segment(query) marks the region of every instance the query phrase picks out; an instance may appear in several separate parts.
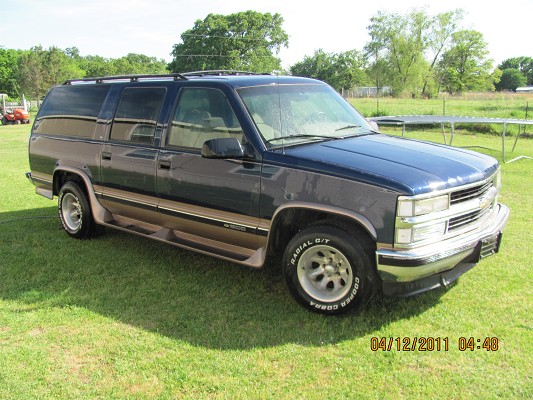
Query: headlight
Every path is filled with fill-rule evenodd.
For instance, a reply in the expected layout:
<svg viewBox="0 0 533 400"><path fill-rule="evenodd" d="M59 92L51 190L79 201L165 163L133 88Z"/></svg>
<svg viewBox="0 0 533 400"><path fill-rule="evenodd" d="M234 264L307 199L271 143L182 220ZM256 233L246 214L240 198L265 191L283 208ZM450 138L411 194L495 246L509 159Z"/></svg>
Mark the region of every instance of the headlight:
<svg viewBox="0 0 533 400"><path fill-rule="evenodd" d="M400 196L398 201L395 236L395 244L409 246L418 243L437 240L441 237L446 234L447 224L446 219L442 219L442 212L450 209L450 198L448 194L441 195L431 197L415 198L404 196Z"/></svg>
<svg viewBox="0 0 533 400"><path fill-rule="evenodd" d="M410 244L410 243L428 240L440 237L445 233L446 227L446 223L444 222L434 223L434 224L414 226L409 228L398 228L396 231L396 243L403 244Z"/></svg>
<svg viewBox="0 0 533 400"><path fill-rule="evenodd" d="M416 200L405 198L404 199L400 198L398 205L398 217L413 217L427 214L440 211L447 210L449 207L449 195L443 195L441 196Z"/></svg>

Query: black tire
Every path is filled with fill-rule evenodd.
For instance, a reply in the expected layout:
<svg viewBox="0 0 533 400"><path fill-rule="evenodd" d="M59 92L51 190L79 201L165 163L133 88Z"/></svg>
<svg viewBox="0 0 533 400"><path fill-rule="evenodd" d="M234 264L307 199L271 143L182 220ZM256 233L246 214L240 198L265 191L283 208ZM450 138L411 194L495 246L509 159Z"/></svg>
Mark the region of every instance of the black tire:
<svg viewBox="0 0 533 400"><path fill-rule="evenodd" d="M60 219L63 227L69 236L79 239L87 239L92 237L96 234L97 226L93 218L89 202L84 192L77 183L68 180L61 188L58 199L58 210Z"/></svg>
<svg viewBox="0 0 533 400"><path fill-rule="evenodd" d="M2 125L7 125L8 122L6 117L2 117L2 121L1 119Z"/></svg>
<svg viewBox="0 0 533 400"><path fill-rule="evenodd" d="M300 304L312 311L330 315L343 313L357 310L364 306L376 291L377 282L375 269L365 248L353 236L341 229L327 225L317 225L304 230L295 235L286 248L283 260L284 275L291 293Z"/></svg>

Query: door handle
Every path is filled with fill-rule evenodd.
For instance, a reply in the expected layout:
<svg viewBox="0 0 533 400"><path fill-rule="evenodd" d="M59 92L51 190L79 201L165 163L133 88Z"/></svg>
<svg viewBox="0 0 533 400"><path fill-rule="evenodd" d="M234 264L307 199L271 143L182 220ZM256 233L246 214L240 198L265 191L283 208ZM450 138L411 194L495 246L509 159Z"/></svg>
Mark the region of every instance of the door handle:
<svg viewBox="0 0 533 400"><path fill-rule="evenodd" d="M158 163L160 169L170 170L171 168L171 162L167 160L160 160Z"/></svg>
<svg viewBox="0 0 533 400"><path fill-rule="evenodd" d="M112 153L110 152L103 151L101 155L102 160L111 160Z"/></svg>

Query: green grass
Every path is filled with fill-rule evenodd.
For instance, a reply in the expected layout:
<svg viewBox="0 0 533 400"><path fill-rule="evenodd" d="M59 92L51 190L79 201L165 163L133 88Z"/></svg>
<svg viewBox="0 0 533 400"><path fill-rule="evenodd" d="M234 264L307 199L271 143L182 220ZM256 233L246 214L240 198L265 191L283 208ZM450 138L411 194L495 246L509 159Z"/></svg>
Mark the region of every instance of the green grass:
<svg viewBox="0 0 533 400"><path fill-rule="evenodd" d="M526 109L529 105L528 118L533 120L533 94L503 93L469 93L461 96L448 96L431 99L411 99L407 98L399 99L389 97L379 98L355 98L349 100L366 116L372 116L379 112L380 115L412 115L416 114L469 116L511 118L526 118Z"/></svg>
<svg viewBox="0 0 533 400"><path fill-rule="evenodd" d="M56 216L56 204L36 194L26 178L28 126L0 126L0 399L186 398L387 399L434 398L483 399L532 397L531 368L532 363L531 250L533 214L530 201L533 197L532 160L525 160L503 165L504 186L500 201L510 206L512 212L500 253L483 261L448 290L438 290L409 299L378 299L360 314L333 318L307 312L292 300L275 265L262 270L252 270L128 234L110 230L94 240L79 241L66 237ZM371 337L449 337L449 350L426 352L370 351ZM498 337L498 351L458 351L458 337ZM455 143L499 148L502 139L488 134L457 135ZM516 151L533 157L533 139L520 139ZM407 136L440 141L439 131L427 134L415 130Z"/></svg>
<svg viewBox="0 0 533 400"><path fill-rule="evenodd" d="M358 98L349 100L365 117L389 115L435 115L462 116L515 119L533 119L533 94L503 93L469 93L461 96L449 96L432 99L399 99L387 97L383 98ZM484 124L474 125L464 125L459 124L458 129L463 128L470 131L487 132L501 134L503 126L496 124L488 125ZM508 133L512 135L518 132L517 126L511 124L508 128ZM525 128L529 135L533 134L533 127Z"/></svg>

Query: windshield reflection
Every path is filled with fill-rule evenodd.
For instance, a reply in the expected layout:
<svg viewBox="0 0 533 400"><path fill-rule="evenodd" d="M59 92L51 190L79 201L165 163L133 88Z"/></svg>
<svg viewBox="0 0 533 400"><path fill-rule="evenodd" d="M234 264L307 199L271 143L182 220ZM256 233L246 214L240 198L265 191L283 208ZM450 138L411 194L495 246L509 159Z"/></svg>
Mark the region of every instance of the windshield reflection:
<svg viewBox="0 0 533 400"><path fill-rule="evenodd" d="M324 84L309 84L287 85L273 85L242 88L238 91L263 138L268 147L278 147L314 141L331 140L372 133L372 128L367 122L354 108L329 86Z"/></svg>

